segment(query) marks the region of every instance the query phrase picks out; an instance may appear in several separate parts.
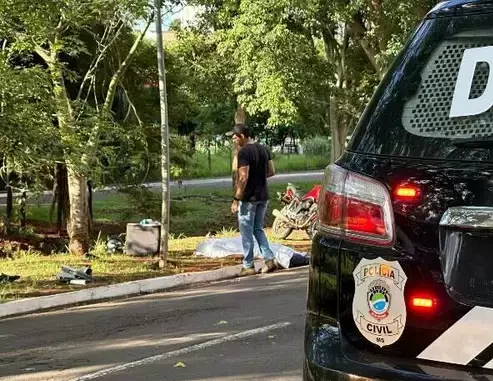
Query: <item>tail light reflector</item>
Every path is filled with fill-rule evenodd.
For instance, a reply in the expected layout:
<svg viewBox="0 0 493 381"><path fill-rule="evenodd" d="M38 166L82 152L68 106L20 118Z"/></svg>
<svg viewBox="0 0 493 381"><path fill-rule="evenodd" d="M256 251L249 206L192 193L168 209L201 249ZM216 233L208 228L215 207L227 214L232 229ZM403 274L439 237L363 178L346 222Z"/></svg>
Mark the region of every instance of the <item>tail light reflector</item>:
<svg viewBox="0 0 493 381"><path fill-rule="evenodd" d="M418 298L416 297L412 299L412 306L418 308L426 308L428 309L433 307L434 306L434 302L433 299L425 298Z"/></svg>
<svg viewBox="0 0 493 381"><path fill-rule="evenodd" d="M419 188L414 186L407 185L399 186L395 189L394 194L397 199L411 201L417 199L419 195Z"/></svg>
<svg viewBox="0 0 493 381"><path fill-rule="evenodd" d="M395 238L393 215L390 196L384 185L370 178L353 173L335 165L331 165L326 170L323 190L320 195L319 204L319 213L320 229L329 234L349 240L376 246L392 246Z"/></svg>

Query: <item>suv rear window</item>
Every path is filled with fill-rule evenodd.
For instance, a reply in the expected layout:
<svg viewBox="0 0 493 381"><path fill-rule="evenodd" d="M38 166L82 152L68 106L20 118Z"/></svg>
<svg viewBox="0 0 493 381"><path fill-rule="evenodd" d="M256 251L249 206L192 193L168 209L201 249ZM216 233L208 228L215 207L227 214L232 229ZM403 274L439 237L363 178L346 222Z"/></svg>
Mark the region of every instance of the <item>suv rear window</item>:
<svg viewBox="0 0 493 381"><path fill-rule="evenodd" d="M432 18L423 22L400 55L377 90L361 119L348 149L353 152L392 156L471 161L493 161L493 14Z"/></svg>

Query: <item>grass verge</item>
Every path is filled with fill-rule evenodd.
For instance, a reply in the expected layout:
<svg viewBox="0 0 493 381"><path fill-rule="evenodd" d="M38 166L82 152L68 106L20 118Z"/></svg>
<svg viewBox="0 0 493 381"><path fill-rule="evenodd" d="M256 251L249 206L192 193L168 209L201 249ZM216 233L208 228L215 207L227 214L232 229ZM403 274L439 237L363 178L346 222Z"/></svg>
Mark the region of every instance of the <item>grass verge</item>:
<svg viewBox="0 0 493 381"><path fill-rule="evenodd" d="M21 279L11 284L0 285L0 303L21 298L47 295L80 289L80 286L73 286L59 283L56 277L62 265L77 267L91 265L96 282L91 287L181 273L211 270L240 263L240 258L212 259L195 256L194 252L198 244L205 239L207 233L214 232L219 237L237 236L237 219L230 212L231 189L196 190L191 194L181 191L173 192L169 262L164 270L159 270L154 267L156 261L150 257L134 257L123 255L109 255L104 250L106 235L124 233L127 222L138 222L144 218L152 218L159 219L160 209L160 200L159 193L111 194L106 199L94 202L94 245L92 253L97 257L90 260L60 252L60 244L57 240L56 249L42 253L36 248L30 247L26 242L32 243L34 238L45 243L50 239L55 239L47 205L29 205L28 210L29 228L19 233L18 237L8 237L0 242L0 272L12 275L20 275ZM297 232L287 241L274 240L271 236L271 241L281 243L303 252L309 251L310 242L304 232ZM269 207L266 225L271 226L273 220L272 209L280 206L274 198ZM272 198L285 187L275 184L270 189ZM303 191L310 189L313 183L298 184Z"/></svg>
<svg viewBox="0 0 493 381"><path fill-rule="evenodd" d="M97 257L90 260L80 257L67 254L61 254L43 255L39 253L30 251L20 251L14 254L12 258L0 260L0 272L19 275L21 279L13 283L0 285L0 303L31 297L44 296L78 290L83 287L59 283L56 277L62 265L67 265L73 267L91 266L96 282L84 287L95 287L136 280L145 279L188 272L195 272L213 270L241 263L241 257L218 259L205 258L193 255L197 245L205 239L204 237L170 239L170 250L168 263L164 270L155 269L155 260L151 257L132 257L124 255L110 255L103 253L98 253ZM304 233L298 232L288 241L282 241L271 239L271 241L286 244L302 252L308 251L310 243ZM227 232L218 237L235 236L235 232Z"/></svg>
<svg viewBox="0 0 493 381"><path fill-rule="evenodd" d="M193 156L191 163L187 172L186 178L200 178L228 176L231 172L231 157L229 152L225 151L221 151L212 155L209 168L209 159L207 153L198 153ZM294 155L276 154L273 161L278 173L294 172L325 169L328 164L328 156Z"/></svg>

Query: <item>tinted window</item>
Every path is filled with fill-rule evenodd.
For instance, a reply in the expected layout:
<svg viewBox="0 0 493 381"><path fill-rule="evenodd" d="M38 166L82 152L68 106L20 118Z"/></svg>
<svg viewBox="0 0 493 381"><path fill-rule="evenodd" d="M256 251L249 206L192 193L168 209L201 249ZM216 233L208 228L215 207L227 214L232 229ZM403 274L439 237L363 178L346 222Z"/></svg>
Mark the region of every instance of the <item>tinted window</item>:
<svg viewBox="0 0 493 381"><path fill-rule="evenodd" d="M399 57L378 89L362 117L349 147L350 151L383 155L456 160L493 161L493 85L493 14L440 18L428 20L421 25ZM491 140L492 144L462 145L457 143L469 139Z"/></svg>

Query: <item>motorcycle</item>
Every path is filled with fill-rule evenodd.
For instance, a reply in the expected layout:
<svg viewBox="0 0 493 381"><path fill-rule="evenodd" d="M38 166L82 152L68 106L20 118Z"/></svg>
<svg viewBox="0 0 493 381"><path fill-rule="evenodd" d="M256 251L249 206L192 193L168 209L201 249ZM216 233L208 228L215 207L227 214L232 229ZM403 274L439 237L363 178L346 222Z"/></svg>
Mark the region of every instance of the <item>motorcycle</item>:
<svg viewBox="0 0 493 381"><path fill-rule="evenodd" d="M317 229L317 204L319 195L322 188L320 185L316 185L314 188L304 195L300 194L299 189L293 184L289 183L285 192L278 192L278 197L283 207L280 211L276 209L272 212L275 217L273 225L273 233L276 238L285 239L289 237L294 230L305 230L311 239L315 236Z"/></svg>

